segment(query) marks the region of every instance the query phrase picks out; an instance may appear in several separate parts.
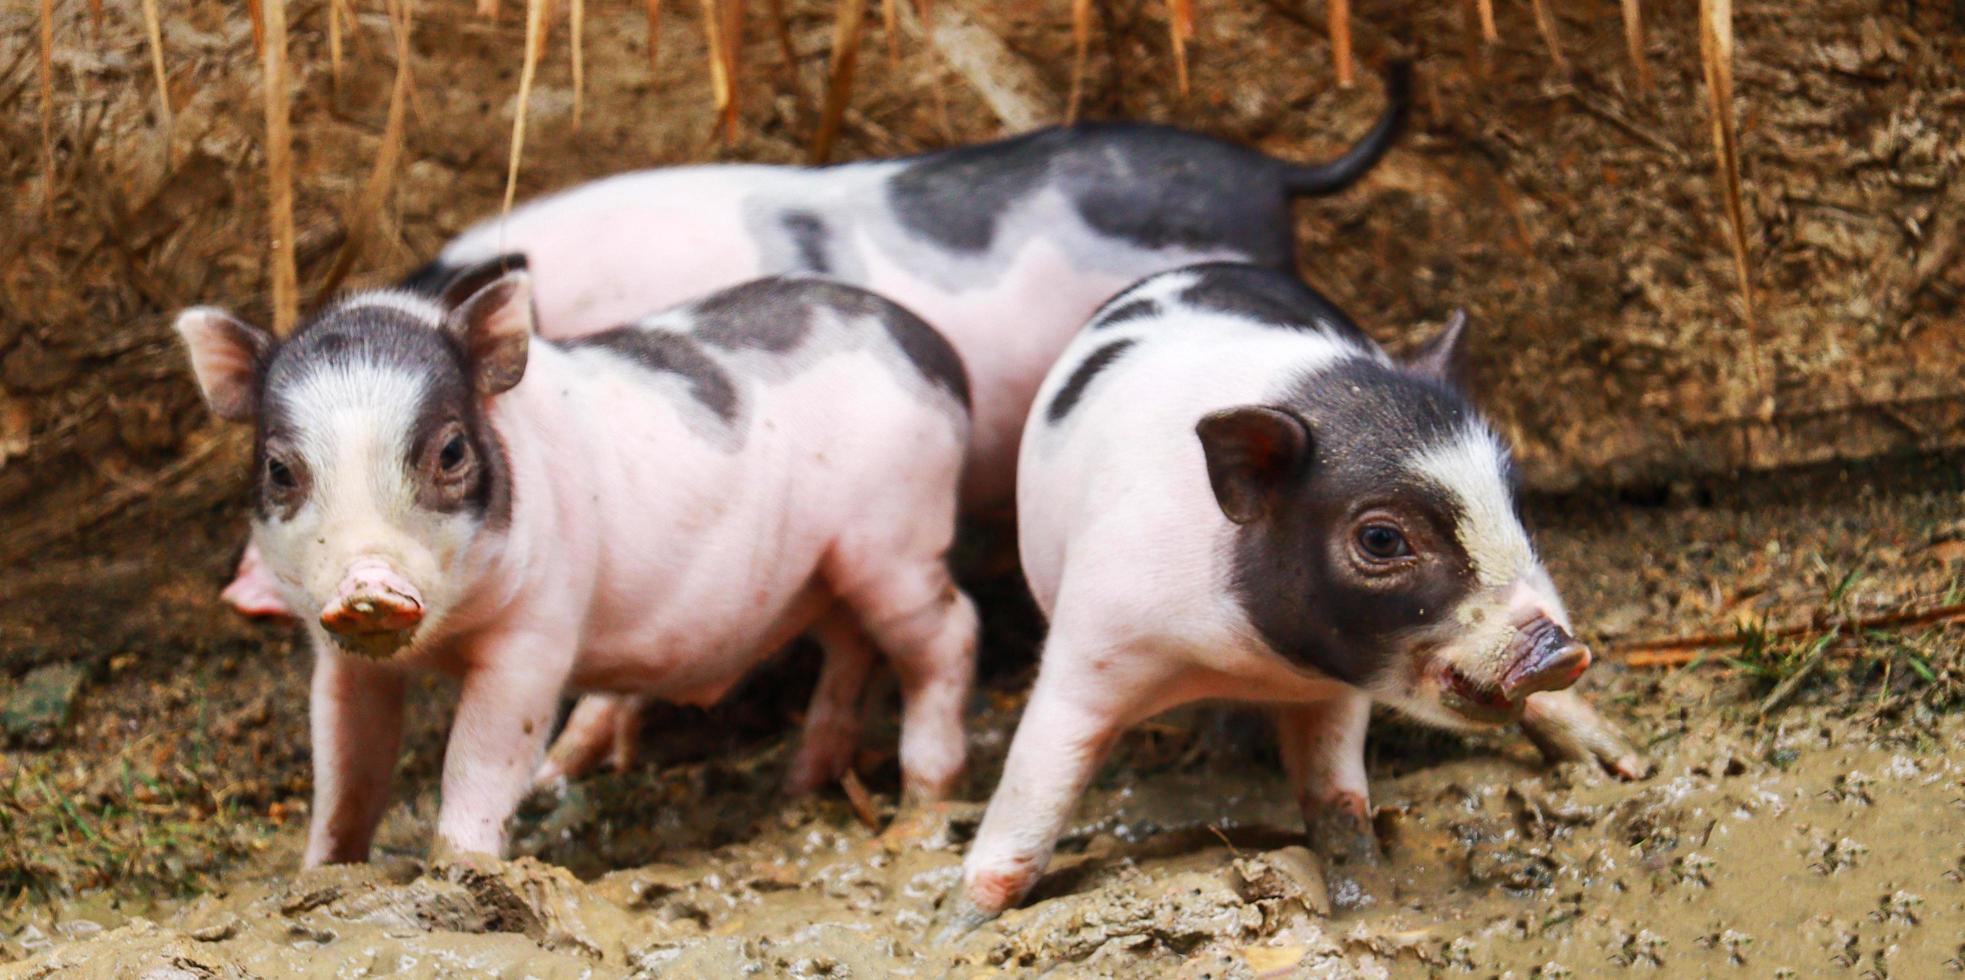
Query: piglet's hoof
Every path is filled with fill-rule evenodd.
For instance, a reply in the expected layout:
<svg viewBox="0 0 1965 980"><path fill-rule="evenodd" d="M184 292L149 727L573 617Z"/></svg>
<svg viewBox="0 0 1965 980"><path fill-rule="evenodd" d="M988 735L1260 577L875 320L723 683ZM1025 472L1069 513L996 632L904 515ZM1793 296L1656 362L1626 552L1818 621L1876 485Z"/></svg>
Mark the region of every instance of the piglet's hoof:
<svg viewBox="0 0 1965 980"><path fill-rule="evenodd" d="M936 946L945 946L956 943L996 917L996 913L986 911L969 899L965 893L960 890L946 901L930 927L930 944Z"/></svg>
<svg viewBox="0 0 1965 980"><path fill-rule="evenodd" d="M1307 834L1311 847L1325 863L1326 885L1332 907L1338 911L1355 911L1394 899L1394 885L1368 818L1342 807L1331 807L1308 821Z"/></svg>

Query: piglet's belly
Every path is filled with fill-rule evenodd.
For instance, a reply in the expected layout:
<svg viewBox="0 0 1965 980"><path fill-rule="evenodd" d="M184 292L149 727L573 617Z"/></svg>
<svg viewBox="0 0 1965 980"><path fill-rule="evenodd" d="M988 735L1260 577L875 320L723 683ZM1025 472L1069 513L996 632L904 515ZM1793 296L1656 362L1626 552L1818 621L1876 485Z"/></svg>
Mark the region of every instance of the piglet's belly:
<svg viewBox="0 0 1965 980"><path fill-rule="evenodd" d="M656 601L642 605L640 615L625 615L591 632L575 663L570 685L578 690L643 695L686 704L708 705L718 700L744 676L803 632L831 605L832 595L814 582L775 597L750 590L749 602L688 604ZM731 595L744 595L744 587L730 586Z"/></svg>

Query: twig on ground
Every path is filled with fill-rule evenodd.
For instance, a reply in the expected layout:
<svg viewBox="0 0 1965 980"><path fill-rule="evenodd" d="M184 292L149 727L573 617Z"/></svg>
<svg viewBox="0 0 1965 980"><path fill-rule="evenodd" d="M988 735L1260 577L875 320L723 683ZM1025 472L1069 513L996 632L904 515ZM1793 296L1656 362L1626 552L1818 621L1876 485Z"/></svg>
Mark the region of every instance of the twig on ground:
<svg viewBox="0 0 1965 980"><path fill-rule="evenodd" d="M1766 639L1780 639L1836 632L1858 633L1864 630L1932 625L1965 619L1965 603L1953 603L1925 609L1907 609L1866 617L1846 617L1769 629L1762 634ZM1741 635L1704 634L1685 637L1634 642L1613 648L1621 662L1628 666L1641 668L1678 666L1697 660L1702 651L1739 645L1744 641Z"/></svg>

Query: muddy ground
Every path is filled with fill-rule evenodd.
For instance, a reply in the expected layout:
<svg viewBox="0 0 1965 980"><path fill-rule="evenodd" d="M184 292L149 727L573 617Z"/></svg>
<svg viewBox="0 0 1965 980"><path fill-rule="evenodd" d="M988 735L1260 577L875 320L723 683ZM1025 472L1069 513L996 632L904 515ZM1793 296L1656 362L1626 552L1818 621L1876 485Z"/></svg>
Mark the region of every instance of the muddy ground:
<svg viewBox="0 0 1965 980"><path fill-rule="evenodd" d="M158 115L136 4L109 0L99 36L83 3L58 3L50 154L43 156L31 3L0 7L0 942L0 973L103 975L379 974L974 975L1054 968L1060 975L1591 975L1628 965L1683 973L1923 975L1965 967L1965 775L1946 750L1964 734L1965 627L1923 624L1823 629L1965 601L1965 460L1938 450L1965 444L1965 198L1965 35L1943 3L1736 3L1738 86L1762 373L1755 380L1714 177L1691 0L1646 2L1652 89L1637 88L1613 4L1551 4L1570 69L1554 69L1525 4L1499 3L1501 41L1480 46L1460 4L1353 3L1362 59L1416 58L1420 95L1412 133L1358 189L1300 207L1303 272L1394 346L1463 305L1474 313L1480 398L1521 448L1540 543L1599 654L1594 696L1648 748L1659 772L1636 784L1542 766L1519 736L1457 738L1380 720L1369 759L1382 839L1402 886L1395 903L1330 918L1268 744L1232 713L1186 711L1133 732L1101 775L1051 874L1028 906L948 947L923 942L1020 711L1039 631L1012 578L981 582L988 632L967 801L895 831L891 711L879 705L857 771L874 804L856 808L842 787L796 802L774 791L814 661L796 652L715 712L669 710L648 727L642 769L595 777L527 808L510 865L425 864L448 690L425 686L375 865L297 876L309 794L302 652L284 630L234 621L215 600L241 536L242 437L210 424L166 330L170 313L195 301L266 313L264 160L251 31L236 3L163 2L174 122ZM388 279L499 201L521 33L511 9L495 24L436 0L417 6L416 84L401 166L373 224L359 215L396 65L378 5L361 1L340 85L328 79L323 3L293 3L299 272L304 295ZM814 122L761 28L746 43L742 124L728 143L714 140L696 4L669 3L660 74L650 79L638 5L590 4L584 127L575 132L563 27L542 67L521 195L655 162L802 159ZM1319 3L1200 3L1190 99L1175 97L1161 3L1098 1L1085 114L1179 122L1304 160L1335 152L1380 109L1376 83L1335 89ZM1005 124L963 76L911 34L892 63L875 28L837 156L895 155L1000 135ZM1059 106L1070 79L1065 5L968 3ZM803 92L820 89L832 4L787 2ZM1633 668L1645 640L1704 634L1740 641L1679 666Z"/></svg>
<svg viewBox="0 0 1965 980"><path fill-rule="evenodd" d="M16 975L330 975L976 976L1046 970L1062 976L1593 975L1623 965L1697 974L1926 976L1965 967L1965 770L1953 747L1965 732L1965 627L1914 625L1755 641L1784 625L1849 621L1965 600L1965 460L1941 459L1718 485L1686 485L1643 500L1590 495L1538 499L1529 508L1539 543L1604 662L1592 669L1593 698L1648 748L1657 773L1630 784L1578 767L1546 769L1520 736L1452 737L1380 718L1369 755L1379 831L1400 888L1394 902L1332 917L1270 747L1245 717L1210 709L1181 712L1133 731L1098 778L1050 873L1028 904L964 939L937 947L927 935L993 781L1029 680L1031 622L1004 581L991 584L991 658L974 706L975 768L961 801L937 816L895 820L892 709L879 705L856 771L872 796L869 827L842 787L799 801L776 791L810 670L798 655L717 711L672 711L650 727L639 770L595 776L525 810L512 863L426 863L448 692L426 686L374 865L296 874L306 808L305 657L282 629L232 622L213 598L226 564L214 551L174 568L63 562L4 586L6 630L55 637L78 617L123 634L129 652L101 664L49 748L4 757L4 954ZM1678 668L1624 668L1628 648L1653 638L1710 632L1747 639Z"/></svg>

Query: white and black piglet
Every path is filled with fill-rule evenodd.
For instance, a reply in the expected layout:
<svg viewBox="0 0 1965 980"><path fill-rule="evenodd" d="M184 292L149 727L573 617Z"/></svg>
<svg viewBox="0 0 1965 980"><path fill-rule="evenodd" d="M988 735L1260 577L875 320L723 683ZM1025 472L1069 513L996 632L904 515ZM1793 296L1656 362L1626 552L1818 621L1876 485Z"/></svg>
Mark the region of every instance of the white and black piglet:
<svg viewBox="0 0 1965 980"><path fill-rule="evenodd" d="M1149 278L1110 302L1073 341L1041 388L1023 436L1017 498L1021 555L1030 587L1051 624L1037 681L948 913L954 925L973 924L1018 902L1036 881L1089 778L1121 731L1155 714L1200 699L1228 699L1270 705L1288 778L1343 897L1355 901L1378 856L1369 820L1363 745L1373 701L1442 727L1471 728L1523 720L1557 756L1590 758L1628 777L1643 771L1643 759L1569 687L1591 661L1515 512L1508 451L1452 380L1463 324L1457 320L1404 364L1390 358L1333 305L1288 274L1249 265L1210 263Z"/></svg>

